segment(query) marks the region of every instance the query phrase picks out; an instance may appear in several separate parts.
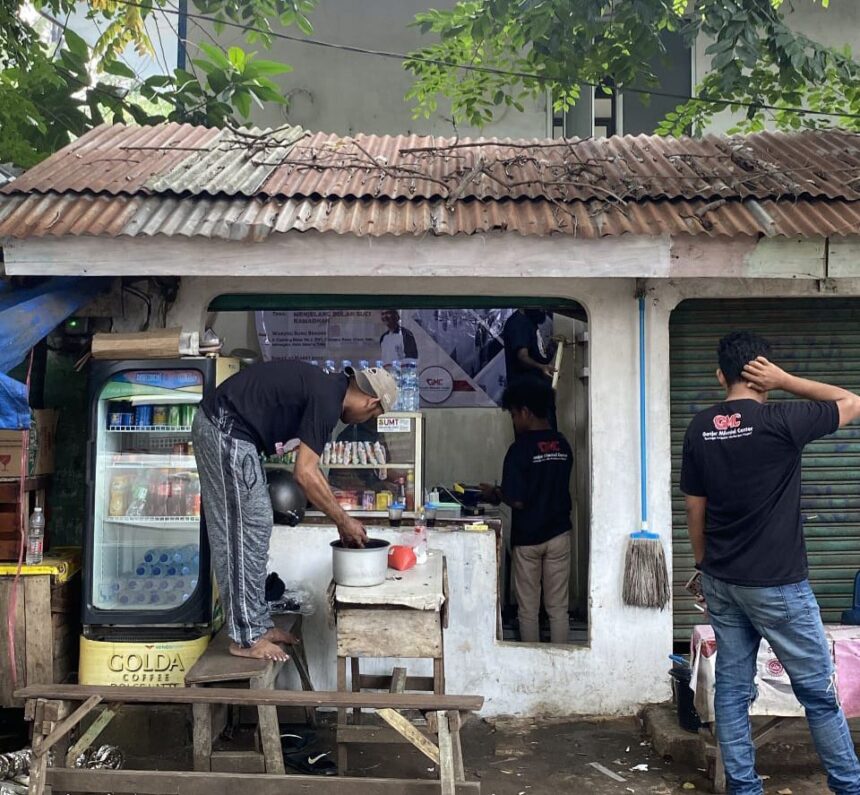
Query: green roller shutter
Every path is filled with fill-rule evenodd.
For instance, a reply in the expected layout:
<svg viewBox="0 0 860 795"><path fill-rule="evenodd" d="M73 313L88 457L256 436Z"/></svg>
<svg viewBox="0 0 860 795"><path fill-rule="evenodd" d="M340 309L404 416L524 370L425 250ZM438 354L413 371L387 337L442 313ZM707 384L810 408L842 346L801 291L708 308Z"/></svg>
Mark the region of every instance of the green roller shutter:
<svg viewBox="0 0 860 795"><path fill-rule="evenodd" d="M736 329L755 331L771 340L774 361L797 375L832 383L860 393L860 299L805 299L693 300L683 302L673 313L670 324L671 366L671 420L673 495L674 628L676 642L689 640L691 626L702 619L683 587L693 571L692 551L686 533L683 497L679 489L681 451L685 430L694 413L723 397L715 378L717 342L722 335ZM860 426L855 425L808 446L804 455L802 505L809 556L811 581L826 622L838 622L842 611L852 604L853 579L860 566Z"/></svg>

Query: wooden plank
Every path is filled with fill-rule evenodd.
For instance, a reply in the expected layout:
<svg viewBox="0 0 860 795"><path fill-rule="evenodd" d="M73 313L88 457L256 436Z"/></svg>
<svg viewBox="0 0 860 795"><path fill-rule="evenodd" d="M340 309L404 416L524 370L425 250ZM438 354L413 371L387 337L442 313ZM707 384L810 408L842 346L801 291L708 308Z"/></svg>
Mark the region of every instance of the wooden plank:
<svg viewBox="0 0 860 795"><path fill-rule="evenodd" d="M261 774L265 772L265 762L263 756L255 751L216 751L211 754L211 771L217 773L236 773Z"/></svg>
<svg viewBox="0 0 860 795"><path fill-rule="evenodd" d="M53 679L53 644L50 599L50 575L34 575L22 577L23 593L25 601L26 651L26 680L28 685L52 683Z"/></svg>
<svg viewBox="0 0 860 795"><path fill-rule="evenodd" d="M102 732L122 708L122 703L111 705L105 708L92 724L88 728L68 751L65 757L67 767L72 767L77 757L92 745Z"/></svg>
<svg viewBox="0 0 860 795"><path fill-rule="evenodd" d="M392 693L402 693L406 690L407 673L407 669L404 667L395 667L391 678L390 691Z"/></svg>
<svg viewBox="0 0 860 795"><path fill-rule="evenodd" d="M193 728L192 726L193 760L194 771L206 772L211 770L212 739L213 741L212 718L213 704L192 704Z"/></svg>
<svg viewBox="0 0 860 795"><path fill-rule="evenodd" d="M429 740L407 719L394 709L380 709L377 713L381 718L436 764L440 764L439 748Z"/></svg>
<svg viewBox="0 0 860 795"><path fill-rule="evenodd" d="M337 727L337 743L362 744L411 744L411 741L389 726L369 725L356 726L349 725ZM417 731L423 734L429 742L433 743L434 739L429 731L424 731L415 726Z"/></svg>
<svg viewBox="0 0 860 795"><path fill-rule="evenodd" d="M57 741L61 739L102 701L102 697L98 695L92 695L71 714L60 722L47 737L34 739L33 752L37 757L45 755Z"/></svg>
<svg viewBox="0 0 860 795"><path fill-rule="evenodd" d="M448 711L448 725L452 740L453 759L455 780L460 781L465 781L465 770L461 738L462 719L459 711Z"/></svg>
<svg viewBox="0 0 860 795"><path fill-rule="evenodd" d="M455 795L455 782L453 752L453 746L449 726L447 713L437 711L436 715L437 719L440 765L441 795Z"/></svg>
<svg viewBox="0 0 860 795"><path fill-rule="evenodd" d="M436 612L413 610L350 609L339 609L337 623L337 655L348 657L392 657L409 658L438 657L442 655L442 634L440 614Z"/></svg>
<svg viewBox="0 0 860 795"><path fill-rule="evenodd" d="M277 665L279 671L283 664L270 661L236 656L229 653L230 639L225 625L212 640L206 650L187 673L185 679L186 685L197 685L207 683L249 680ZM287 632L293 632L298 621L295 615L275 616L277 626Z"/></svg>
<svg viewBox="0 0 860 795"><path fill-rule="evenodd" d="M14 577L0 577L0 615L2 619L0 635L0 707L9 707L17 705L14 694L15 689L24 686L26 682L26 645L24 591L24 584L20 580L17 584L17 602L13 617L14 631L13 635L15 658L14 677L10 659L10 652L7 621L11 602L15 588Z"/></svg>
<svg viewBox="0 0 860 795"><path fill-rule="evenodd" d="M409 780L389 778L342 777L253 775L242 773L208 773L151 771L60 769L52 768L47 771L48 782L56 792L91 793L98 795L107 793L149 795L234 795L238 792L250 791L257 795L439 795L439 782L431 780ZM481 787L478 782L457 783L456 795L480 795Z"/></svg>
<svg viewBox="0 0 860 795"><path fill-rule="evenodd" d="M360 681L362 690L368 689L385 690L391 691L392 677L385 675L374 675L362 674ZM411 691L420 691L433 692L434 688L434 678L430 676L407 676L405 680L404 687L402 692Z"/></svg>
<svg viewBox="0 0 860 795"><path fill-rule="evenodd" d="M443 694L445 690L444 663L444 658L440 656L433 660L434 681L433 690L434 694Z"/></svg>
<svg viewBox="0 0 860 795"><path fill-rule="evenodd" d="M401 694L362 692L316 692L276 690L270 691L214 688L123 687L51 684L24 688L15 692L16 698L44 698L77 701L83 701L96 695L106 702L179 704L205 703L218 704L331 707L358 707L371 709L392 708L398 709L479 711L483 705L483 696L467 695L408 693Z"/></svg>
<svg viewBox="0 0 860 795"><path fill-rule="evenodd" d="M273 706L258 706L258 718L260 738L263 754L265 761L266 773L283 775L285 771L282 746L281 745L279 724L277 714L277 708Z"/></svg>
<svg viewBox="0 0 860 795"><path fill-rule="evenodd" d="M347 689L346 661L346 657L337 656L337 686L339 693L344 693ZM339 776L345 776L348 768L348 750L346 745L341 743L337 747L337 764ZM347 710L339 707L338 712L338 727L347 726Z"/></svg>
<svg viewBox="0 0 860 795"><path fill-rule="evenodd" d="M360 660L357 656L350 659L351 674L350 678L351 690L353 692L360 692L360 682L361 678L360 669ZM356 707L353 711L353 723L357 725L361 723L361 710Z"/></svg>

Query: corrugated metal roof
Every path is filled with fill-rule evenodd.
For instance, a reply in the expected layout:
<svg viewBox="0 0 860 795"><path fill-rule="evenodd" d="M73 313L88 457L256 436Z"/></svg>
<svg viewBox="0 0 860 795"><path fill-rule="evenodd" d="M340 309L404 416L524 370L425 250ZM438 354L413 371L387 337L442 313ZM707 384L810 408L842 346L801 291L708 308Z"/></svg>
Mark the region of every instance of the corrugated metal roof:
<svg viewBox="0 0 860 795"><path fill-rule="evenodd" d="M745 137L669 138L643 135L579 140L444 139L412 136L306 134L291 126L274 131L221 130L171 123L150 127L102 125L21 176L6 192L174 193L200 195L417 199L451 199L550 198L554 200L689 198L773 198L807 196L860 200L860 135L839 131L767 132Z"/></svg>
<svg viewBox="0 0 860 795"><path fill-rule="evenodd" d="M88 235L145 237L158 236L203 237L239 241L260 241L274 234L292 231L313 231L376 237L387 235L451 235L503 231L526 235L563 234L581 238L632 235L786 236L847 235L860 231L860 204L840 200L746 201L667 200L619 205L601 201L556 203L544 200L458 201L449 207L441 200L394 201L390 200L274 199L231 197L190 199L174 196L47 195L11 196L0 202L0 235L16 238L77 236Z"/></svg>
<svg viewBox="0 0 860 795"><path fill-rule="evenodd" d="M506 230L525 235L569 234L585 237L631 234L786 235L843 235L860 233L860 135L841 132L762 133L748 137L681 139L644 136L562 141L458 140L413 136L338 136L287 126L274 130L220 130L173 123L152 127L100 126L0 190L0 235L14 237L74 235L175 235L258 241L273 233L310 230L363 236L436 234L447 235Z"/></svg>

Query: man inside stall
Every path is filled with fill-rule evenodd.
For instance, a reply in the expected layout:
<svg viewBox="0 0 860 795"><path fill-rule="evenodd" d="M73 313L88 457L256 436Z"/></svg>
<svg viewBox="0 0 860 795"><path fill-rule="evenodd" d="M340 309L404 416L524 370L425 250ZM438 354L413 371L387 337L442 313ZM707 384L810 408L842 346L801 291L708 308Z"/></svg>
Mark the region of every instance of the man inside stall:
<svg viewBox="0 0 860 795"><path fill-rule="evenodd" d="M273 511L259 454L272 454L279 443L291 449L290 440L299 440L294 476L310 502L333 521L345 546L363 547L367 537L362 523L342 509L320 467L320 456L338 422L360 424L376 418L396 405L397 387L393 377L381 368L349 369L342 373L325 373L315 366L290 359L252 365L230 378L203 399L202 410L196 413L192 431L200 480L203 515L210 544L215 574L226 615L231 655L285 661L289 656L276 644L293 642L293 638L274 627L265 598L266 567L273 522Z"/></svg>
<svg viewBox="0 0 860 795"><path fill-rule="evenodd" d="M545 339L541 327L547 319L547 312L541 308L519 308L509 317L504 326L503 333L507 381L509 385L520 379L528 379L541 383L551 385L555 371L552 362L555 351L554 343ZM556 429L557 425L554 401L548 418L551 428Z"/></svg>
<svg viewBox="0 0 860 795"><path fill-rule="evenodd" d="M502 399L502 407L510 413L516 438L505 456L501 487L481 484L483 500L497 505L503 502L511 508L511 539L513 563L514 592L518 606L518 620L521 641L534 643L540 641L539 612L542 591L545 609L549 617L551 643L567 643L569 636L568 602L569 596L571 511L570 481L573 462L572 449L564 436L551 428L549 419L554 402L554 391L545 380L521 378L508 385Z"/></svg>

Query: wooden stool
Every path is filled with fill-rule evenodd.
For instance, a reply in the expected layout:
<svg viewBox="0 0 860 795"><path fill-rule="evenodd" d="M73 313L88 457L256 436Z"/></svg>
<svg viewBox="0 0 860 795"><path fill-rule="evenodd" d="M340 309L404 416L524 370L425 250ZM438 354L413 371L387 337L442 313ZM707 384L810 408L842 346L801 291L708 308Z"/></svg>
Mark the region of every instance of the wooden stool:
<svg viewBox="0 0 860 795"><path fill-rule="evenodd" d="M215 637L205 652L185 676L186 686L195 687L212 686L272 690L284 663L235 656L229 653L230 639L224 627ZM258 705L258 733L262 756L252 752L244 755L246 772L285 773L276 706ZM213 738L223 730L223 724L216 727L214 705L196 703L192 705L193 717L194 770L206 772L213 770L213 761L222 756L229 757L231 767L235 768L240 762L235 752L212 751ZM299 643L290 647L288 651L300 677L303 690L313 691L303 645ZM283 631L291 633L301 640L302 615L297 614L272 617L277 627ZM305 708L308 724L315 725L314 709Z"/></svg>
<svg viewBox="0 0 860 795"><path fill-rule="evenodd" d="M333 596L337 625L337 685L339 693L347 691L347 662L351 668L350 690L357 693L364 689L388 690L392 693L423 691L439 695L445 694L444 659L444 631L448 622L448 595L446 562L440 550L431 550L427 564L401 573L392 573L383 585L367 588L334 586ZM389 721L390 713L384 710L378 713L394 731L376 726L361 726L361 709L353 709L352 722L348 722L347 709L338 710L337 744L338 748L338 772L342 776L346 774L348 744L371 742L422 742L416 735L423 734L416 729L411 733L404 727L405 718L395 725ZM391 675L369 675L360 673L361 658L424 658L433 660L433 677L408 677L405 668L395 667ZM429 732L434 735L436 731L431 715Z"/></svg>

